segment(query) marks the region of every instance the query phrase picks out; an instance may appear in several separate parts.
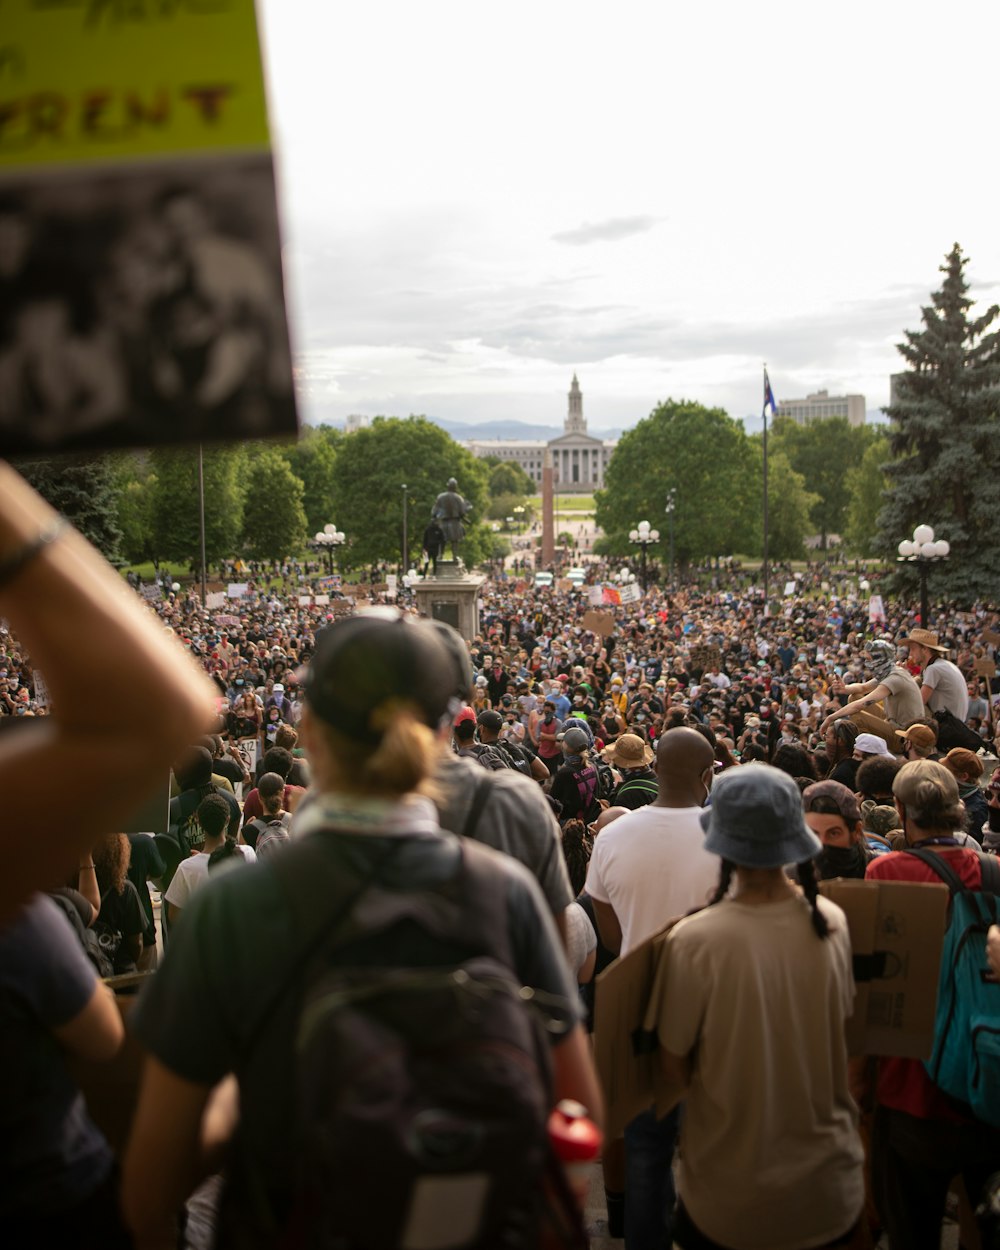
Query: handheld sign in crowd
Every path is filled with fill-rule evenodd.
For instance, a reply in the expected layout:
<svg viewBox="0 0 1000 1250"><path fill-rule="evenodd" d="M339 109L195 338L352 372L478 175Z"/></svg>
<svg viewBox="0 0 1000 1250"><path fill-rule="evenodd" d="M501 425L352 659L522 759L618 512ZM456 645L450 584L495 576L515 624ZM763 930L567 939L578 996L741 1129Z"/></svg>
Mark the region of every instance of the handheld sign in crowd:
<svg viewBox="0 0 1000 1250"><path fill-rule="evenodd" d="M275 191L253 0L229 0L224 4L41 4L28 0L3 3L0 67L0 236L0 454L255 438L297 431L283 288Z"/></svg>

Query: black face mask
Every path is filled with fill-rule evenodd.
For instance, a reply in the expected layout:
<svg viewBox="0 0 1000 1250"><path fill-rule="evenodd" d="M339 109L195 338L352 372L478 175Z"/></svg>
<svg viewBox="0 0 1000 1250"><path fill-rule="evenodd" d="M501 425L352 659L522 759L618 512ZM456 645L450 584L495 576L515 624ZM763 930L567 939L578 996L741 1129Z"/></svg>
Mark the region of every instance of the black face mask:
<svg viewBox="0 0 1000 1250"><path fill-rule="evenodd" d="M989 828L991 832L1000 832L1000 807L995 807L991 805L988 809L988 818Z"/></svg>
<svg viewBox="0 0 1000 1250"><path fill-rule="evenodd" d="M816 861L819 875L824 880L837 877L856 878L864 878L867 858L862 847L856 843L848 847L825 846Z"/></svg>

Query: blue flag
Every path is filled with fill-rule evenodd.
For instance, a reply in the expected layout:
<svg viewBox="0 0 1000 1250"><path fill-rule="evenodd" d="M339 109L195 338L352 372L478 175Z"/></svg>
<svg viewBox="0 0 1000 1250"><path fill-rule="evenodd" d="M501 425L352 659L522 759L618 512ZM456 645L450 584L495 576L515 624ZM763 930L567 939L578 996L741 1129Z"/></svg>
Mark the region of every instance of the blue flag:
<svg viewBox="0 0 1000 1250"><path fill-rule="evenodd" d="M777 416L777 404L774 398L773 393L766 368L764 370L764 410L770 405L772 416Z"/></svg>

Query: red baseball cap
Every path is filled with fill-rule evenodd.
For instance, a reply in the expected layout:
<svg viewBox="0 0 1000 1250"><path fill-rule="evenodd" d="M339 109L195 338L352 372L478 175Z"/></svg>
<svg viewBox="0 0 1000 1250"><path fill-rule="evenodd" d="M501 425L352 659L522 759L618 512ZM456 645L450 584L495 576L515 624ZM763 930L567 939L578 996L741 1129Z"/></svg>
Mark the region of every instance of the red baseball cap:
<svg viewBox="0 0 1000 1250"><path fill-rule="evenodd" d="M465 705L457 714L454 721L455 726L468 721L477 722L477 714L471 706Z"/></svg>

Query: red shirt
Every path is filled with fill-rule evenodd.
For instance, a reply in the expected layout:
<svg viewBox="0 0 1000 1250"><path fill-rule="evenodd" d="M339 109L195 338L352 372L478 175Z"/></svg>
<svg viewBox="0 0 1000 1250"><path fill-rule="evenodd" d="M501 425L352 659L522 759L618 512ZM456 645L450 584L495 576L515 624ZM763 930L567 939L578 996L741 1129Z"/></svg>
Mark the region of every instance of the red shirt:
<svg viewBox="0 0 1000 1250"><path fill-rule="evenodd" d="M956 1111L953 1102L930 1080L922 1061L902 1058L880 1058L878 1068L877 1100L881 1105L902 1111L921 1119L945 1120L952 1122L969 1122L969 1118ZM941 879L927 866L914 856L900 851L876 857L869 863L865 879L940 883ZM975 850L960 846L946 847L934 848L969 887L975 890L981 889L982 877L979 855Z"/></svg>

